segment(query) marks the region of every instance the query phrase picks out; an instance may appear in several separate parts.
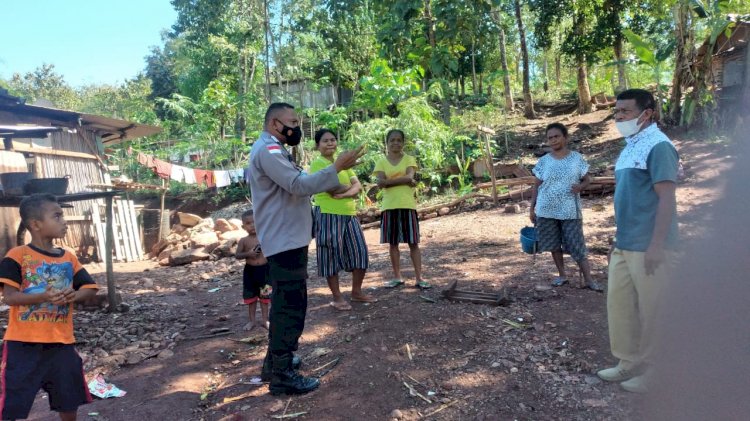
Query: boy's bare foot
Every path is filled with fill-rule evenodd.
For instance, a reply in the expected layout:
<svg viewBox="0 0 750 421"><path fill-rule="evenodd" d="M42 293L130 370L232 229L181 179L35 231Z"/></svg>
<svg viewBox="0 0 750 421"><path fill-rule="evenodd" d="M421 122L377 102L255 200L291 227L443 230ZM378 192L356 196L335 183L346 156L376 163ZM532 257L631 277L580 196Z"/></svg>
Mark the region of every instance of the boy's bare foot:
<svg viewBox="0 0 750 421"><path fill-rule="evenodd" d="M351 301L353 302L370 303L374 303L378 301L378 299L370 295L366 294L356 294L352 293L351 297Z"/></svg>
<svg viewBox="0 0 750 421"><path fill-rule="evenodd" d="M252 322L248 322L243 328L244 331L251 331L255 326L254 322L250 321Z"/></svg>

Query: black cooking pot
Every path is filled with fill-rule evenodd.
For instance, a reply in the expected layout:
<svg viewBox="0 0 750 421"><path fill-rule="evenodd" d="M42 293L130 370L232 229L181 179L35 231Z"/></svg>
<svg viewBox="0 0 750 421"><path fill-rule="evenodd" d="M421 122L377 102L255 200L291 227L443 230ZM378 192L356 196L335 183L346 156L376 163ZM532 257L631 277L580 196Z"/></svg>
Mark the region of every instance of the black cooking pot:
<svg viewBox="0 0 750 421"><path fill-rule="evenodd" d="M25 195L29 195L42 193L46 193L58 196L66 194L69 182L69 176L59 178L41 178L28 180L24 186L23 190Z"/></svg>
<svg viewBox="0 0 750 421"><path fill-rule="evenodd" d="M30 179L34 178L34 174L27 172L11 172L0 174L0 185L1 183L5 195L21 196L24 191L24 186Z"/></svg>

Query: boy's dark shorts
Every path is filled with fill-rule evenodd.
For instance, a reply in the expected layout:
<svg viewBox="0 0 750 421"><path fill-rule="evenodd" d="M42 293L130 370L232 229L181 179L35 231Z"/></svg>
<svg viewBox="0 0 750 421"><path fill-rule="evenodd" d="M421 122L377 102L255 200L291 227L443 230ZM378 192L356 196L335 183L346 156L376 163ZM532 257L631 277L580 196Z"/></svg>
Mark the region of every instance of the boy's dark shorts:
<svg viewBox="0 0 750 421"><path fill-rule="evenodd" d="M272 288L268 279L269 269L269 265L254 266L246 264L243 273L243 300L245 304L251 304L259 300L262 303L270 303L270 297L272 290Z"/></svg>
<svg viewBox="0 0 750 421"><path fill-rule="evenodd" d="M27 418L39 389L43 389L48 393L50 409L57 412L75 412L80 405L90 403L92 399L85 380L82 361L72 344L62 344L30 343L6 340L3 344L3 363L0 378L2 385L0 392L0 409L3 420Z"/></svg>

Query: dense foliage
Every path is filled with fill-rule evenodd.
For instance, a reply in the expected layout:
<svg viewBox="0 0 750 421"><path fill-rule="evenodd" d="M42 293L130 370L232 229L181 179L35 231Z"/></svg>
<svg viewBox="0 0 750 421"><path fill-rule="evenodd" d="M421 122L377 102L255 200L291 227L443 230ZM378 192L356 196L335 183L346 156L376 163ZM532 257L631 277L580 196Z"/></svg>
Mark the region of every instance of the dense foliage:
<svg viewBox="0 0 750 421"><path fill-rule="evenodd" d="M714 44L719 33L730 33L735 25L728 15L750 13L750 3L742 0L341 0L171 0L179 18L147 58L143 73L117 86L70 86L51 64L42 64L35 71L0 81L0 85L30 101L47 100L53 106L163 126L163 134L127 145L159 156L200 151L201 159L193 165L205 168L232 168L245 166L249 144L260 133L263 112L270 101L284 100L299 106L308 132L324 125L339 133L344 148L365 143L369 150L359 175L367 182L374 158L383 151L383 138L388 128L403 128L423 170L424 191L437 190L449 183L457 189L469 180L467 163L481 153L476 141L476 123L499 126L498 116L505 120L515 112L523 88L525 116L533 116L533 100L553 100L562 97L576 97L581 114L592 110L591 93L613 94L628 87L647 87L657 93L666 122L676 124L712 123L713 98L706 71L683 78L688 61L703 42ZM128 175L147 182L149 177L121 150L111 151ZM335 96L329 103L301 104L303 98L328 90ZM311 149L308 141L300 156L309 160Z"/></svg>

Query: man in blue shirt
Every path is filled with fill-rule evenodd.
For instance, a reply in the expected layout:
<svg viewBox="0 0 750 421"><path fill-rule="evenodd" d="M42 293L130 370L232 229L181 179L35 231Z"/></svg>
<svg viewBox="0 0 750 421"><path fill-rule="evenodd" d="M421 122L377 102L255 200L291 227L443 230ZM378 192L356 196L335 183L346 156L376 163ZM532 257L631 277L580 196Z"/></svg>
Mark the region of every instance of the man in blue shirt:
<svg viewBox="0 0 750 421"><path fill-rule="evenodd" d="M611 353L620 360L617 366L599 371L597 375L604 380L620 382L624 390L640 393L647 391L647 377L651 353L655 315L659 296L664 286L669 250L675 247L677 238L676 203L675 194L679 157L672 143L654 122L656 105L652 93L639 89L629 89L618 95L614 112L617 129L625 138L626 144L617 161L615 168L616 187L614 200L616 227L615 247L609 265L607 305Z"/></svg>

